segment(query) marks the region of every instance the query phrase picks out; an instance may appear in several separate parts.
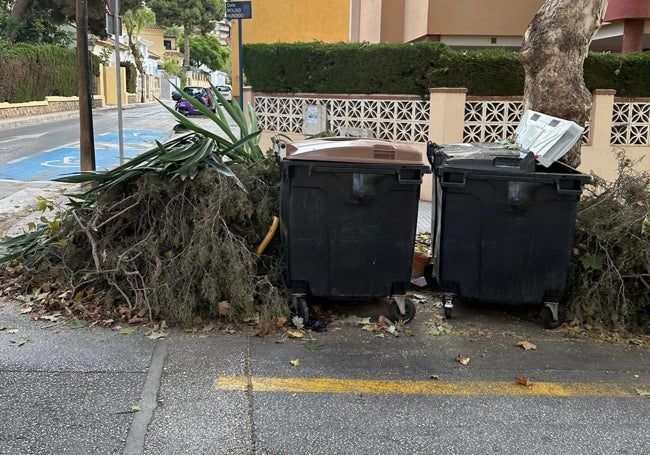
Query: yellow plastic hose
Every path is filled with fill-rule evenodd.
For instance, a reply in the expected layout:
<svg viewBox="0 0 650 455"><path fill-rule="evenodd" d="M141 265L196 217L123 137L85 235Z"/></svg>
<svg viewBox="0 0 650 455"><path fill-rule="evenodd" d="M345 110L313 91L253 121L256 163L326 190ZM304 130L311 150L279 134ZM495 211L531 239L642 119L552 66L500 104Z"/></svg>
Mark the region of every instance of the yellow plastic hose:
<svg viewBox="0 0 650 455"><path fill-rule="evenodd" d="M257 248L256 251L257 254L260 255L264 252L266 248L275 234L279 225L279 219L277 216L273 216L273 219L270 227L266 235L263 240Z"/></svg>

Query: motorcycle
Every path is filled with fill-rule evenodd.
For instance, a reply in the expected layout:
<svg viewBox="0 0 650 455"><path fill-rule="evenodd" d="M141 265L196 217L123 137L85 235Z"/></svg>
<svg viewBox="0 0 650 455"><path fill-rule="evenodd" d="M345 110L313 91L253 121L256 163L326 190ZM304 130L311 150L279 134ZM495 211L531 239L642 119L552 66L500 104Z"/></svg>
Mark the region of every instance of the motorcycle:
<svg viewBox="0 0 650 455"><path fill-rule="evenodd" d="M178 112L186 116L197 115L202 115L202 112L195 108L190 102L185 99L177 92L172 92L172 98L176 103L174 109ZM205 97L198 94L193 96L196 99L208 109L212 109Z"/></svg>

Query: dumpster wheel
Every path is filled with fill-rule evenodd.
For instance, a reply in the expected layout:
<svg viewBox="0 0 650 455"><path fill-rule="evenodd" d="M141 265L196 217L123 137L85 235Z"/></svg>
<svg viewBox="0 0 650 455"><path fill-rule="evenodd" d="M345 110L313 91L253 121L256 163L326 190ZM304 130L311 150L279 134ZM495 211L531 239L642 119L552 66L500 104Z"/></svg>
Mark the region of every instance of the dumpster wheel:
<svg viewBox="0 0 650 455"><path fill-rule="evenodd" d="M549 302L545 302L541 310L540 315L545 329L555 329L561 326L565 322L566 314L566 309L562 306L557 303Z"/></svg>
<svg viewBox="0 0 650 455"><path fill-rule="evenodd" d="M397 297L392 299L388 309L389 317L391 321L401 321L405 323L409 322L414 318L416 313L416 309L414 303L409 299L402 297ZM404 305L404 313L401 312L396 298L400 298L403 299Z"/></svg>
<svg viewBox="0 0 650 455"><path fill-rule="evenodd" d="M303 324L306 326L309 321L309 309L307 301L305 296L294 296L292 303L292 312L297 316L303 319Z"/></svg>
<svg viewBox="0 0 650 455"><path fill-rule="evenodd" d="M454 307L453 299L453 295L445 295L443 299L443 305L445 317L446 319L450 319L452 316L452 311Z"/></svg>

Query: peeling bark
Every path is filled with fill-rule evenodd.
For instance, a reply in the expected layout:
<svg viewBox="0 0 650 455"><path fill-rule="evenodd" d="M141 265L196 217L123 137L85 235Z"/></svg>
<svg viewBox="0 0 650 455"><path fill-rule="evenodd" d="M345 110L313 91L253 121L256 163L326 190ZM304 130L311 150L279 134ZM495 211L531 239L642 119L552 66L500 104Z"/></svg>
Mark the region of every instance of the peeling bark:
<svg viewBox="0 0 650 455"><path fill-rule="evenodd" d="M572 121L582 126L589 120L592 102L592 97L584 84L583 64L588 52L591 40L602 23L608 0L546 0L534 17L526 30L520 56L520 60L525 72L524 109L530 109ZM574 167L580 165L580 141L561 160Z"/></svg>

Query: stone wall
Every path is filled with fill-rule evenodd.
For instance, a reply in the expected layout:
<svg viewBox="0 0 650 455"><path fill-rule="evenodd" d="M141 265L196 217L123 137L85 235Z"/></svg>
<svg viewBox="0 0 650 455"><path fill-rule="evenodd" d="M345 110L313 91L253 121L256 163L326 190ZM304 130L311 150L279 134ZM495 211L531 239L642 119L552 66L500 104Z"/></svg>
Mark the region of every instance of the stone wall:
<svg viewBox="0 0 650 455"><path fill-rule="evenodd" d="M75 110L79 108L78 97L46 97L46 101L42 101L23 103L0 103L0 119L4 119L45 114ZM95 100L97 101L101 103L101 100Z"/></svg>

